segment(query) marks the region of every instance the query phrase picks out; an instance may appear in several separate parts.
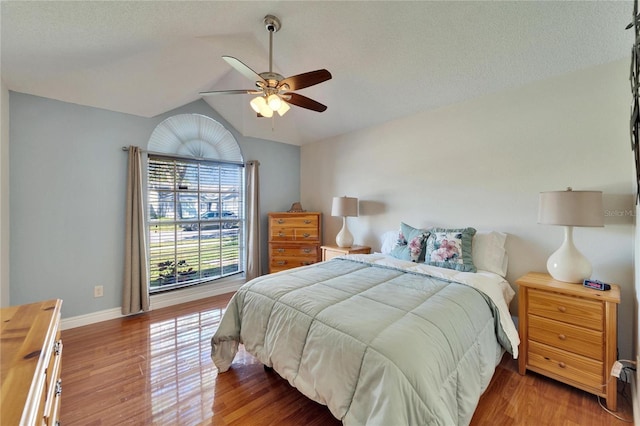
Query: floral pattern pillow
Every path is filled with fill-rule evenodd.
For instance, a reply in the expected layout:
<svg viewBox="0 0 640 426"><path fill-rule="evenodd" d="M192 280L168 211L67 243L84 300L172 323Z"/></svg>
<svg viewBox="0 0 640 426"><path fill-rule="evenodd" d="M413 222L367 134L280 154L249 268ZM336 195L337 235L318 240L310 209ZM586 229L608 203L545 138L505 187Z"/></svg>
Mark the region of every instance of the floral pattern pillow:
<svg viewBox="0 0 640 426"><path fill-rule="evenodd" d="M472 259L472 243L476 230L473 228L449 229L441 228L435 228L430 231L426 246L425 264L466 272L476 272L476 268Z"/></svg>
<svg viewBox="0 0 640 426"><path fill-rule="evenodd" d="M399 259L415 262L419 262L424 261L424 256L427 239L429 235L429 231L422 229L416 229L402 222L398 237L397 243L389 255Z"/></svg>

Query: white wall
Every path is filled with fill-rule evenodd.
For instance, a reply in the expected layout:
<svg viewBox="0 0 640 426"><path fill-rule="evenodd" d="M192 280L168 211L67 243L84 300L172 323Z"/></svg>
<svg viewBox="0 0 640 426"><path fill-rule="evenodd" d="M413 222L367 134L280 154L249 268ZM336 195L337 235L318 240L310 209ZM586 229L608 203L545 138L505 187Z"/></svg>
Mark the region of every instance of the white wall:
<svg viewBox="0 0 640 426"><path fill-rule="evenodd" d="M380 248L379 236L385 231L398 228L400 220L415 226L475 227L480 230L495 229L510 233L507 244L510 262L507 279L512 283L527 271L544 271L547 257L560 246L564 234L560 227L537 225L538 192L565 189L568 185L577 190L603 190L607 215L604 228L581 228L574 231L575 243L592 262L595 278L622 285L623 297L619 317L619 344L621 356L629 357L632 349L633 301L634 280L633 265L634 168L628 133L629 106L628 61L623 60L402 119L301 147L301 200L306 209L324 211L324 241L332 244L341 225L341 219L330 216L331 198L344 195L360 198L360 217L347 219L356 242ZM389 92L383 101L395 100ZM517 313L517 303L512 303L512 312ZM370 107L375 114L375 99Z"/></svg>
<svg viewBox="0 0 640 426"><path fill-rule="evenodd" d="M9 121L9 92L4 82L0 77L0 307L8 306L10 301L9 246L10 239L9 234L10 225L9 220L9 138L10 132Z"/></svg>

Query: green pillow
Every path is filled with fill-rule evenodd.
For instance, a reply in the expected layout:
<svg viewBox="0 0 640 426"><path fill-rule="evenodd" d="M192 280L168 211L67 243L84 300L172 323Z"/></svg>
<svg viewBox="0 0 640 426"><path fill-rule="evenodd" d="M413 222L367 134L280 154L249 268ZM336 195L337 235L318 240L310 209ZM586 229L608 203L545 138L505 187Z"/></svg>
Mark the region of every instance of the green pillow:
<svg viewBox="0 0 640 426"><path fill-rule="evenodd" d="M424 261L424 257L426 242L429 235L429 231L422 229L416 229L404 223L401 223L400 231L398 237L398 241L389 255L402 260L406 260L414 262L420 262Z"/></svg>
<svg viewBox="0 0 640 426"><path fill-rule="evenodd" d="M425 263L435 266L457 270L463 272L476 272L476 268L472 259L472 243L476 230L470 227L458 229L435 228L431 229L426 246L426 254Z"/></svg>

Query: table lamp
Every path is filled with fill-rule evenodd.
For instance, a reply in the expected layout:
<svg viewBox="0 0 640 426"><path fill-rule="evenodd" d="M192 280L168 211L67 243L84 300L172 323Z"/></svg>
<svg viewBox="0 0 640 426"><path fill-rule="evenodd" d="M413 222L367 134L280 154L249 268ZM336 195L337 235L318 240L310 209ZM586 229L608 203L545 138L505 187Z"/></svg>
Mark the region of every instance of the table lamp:
<svg viewBox="0 0 640 426"><path fill-rule="evenodd" d="M592 268L590 263L575 246L573 240L573 227L604 227L604 217L602 195L602 191L574 191L570 187L565 191L553 191L540 193L539 202L538 223L543 224L564 226L564 241L560 248L550 256L547 262L547 270L553 278L560 281L572 283L580 283L591 277Z"/></svg>
<svg viewBox="0 0 640 426"><path fill-rule="evenodd" d="M358 217L358 199L353 197L333 197L331 216L343 216L343 224L342 228L336 237L336 244L340 247L351 247L353 244L353 237L348 229L346 219L349 216L354 217Z"/></svg>

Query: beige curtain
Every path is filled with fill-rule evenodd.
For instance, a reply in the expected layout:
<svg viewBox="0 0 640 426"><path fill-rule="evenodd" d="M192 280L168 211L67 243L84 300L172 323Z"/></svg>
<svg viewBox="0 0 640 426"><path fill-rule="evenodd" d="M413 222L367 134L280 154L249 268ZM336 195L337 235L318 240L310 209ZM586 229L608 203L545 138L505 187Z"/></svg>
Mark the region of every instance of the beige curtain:
<svg viewBox="0 0 640 426"><path fill-rule="evenodd" d="M259 202L259 162L254 160L246 163L246 181L247 189L246 193L247 211L247 246L246 281L262 275L260 247L260 225Z"/></svg>
<svg viewBox="0 0 640 426"><path fill-rule="evenodd" d="M128 152L128 164L126 210L126 240L122 308L122 314L127 315L149 310L148 269L146 238L144 223L145 211L143 199L141 149L130 145Z"/></svg>

